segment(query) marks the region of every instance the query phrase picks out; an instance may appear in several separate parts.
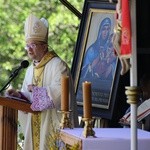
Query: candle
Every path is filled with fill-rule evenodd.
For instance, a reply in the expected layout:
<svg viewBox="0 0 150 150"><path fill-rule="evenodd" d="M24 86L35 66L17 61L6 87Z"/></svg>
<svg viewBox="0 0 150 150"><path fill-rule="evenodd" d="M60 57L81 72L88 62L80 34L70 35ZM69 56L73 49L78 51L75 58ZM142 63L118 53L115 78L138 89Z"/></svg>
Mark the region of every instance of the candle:
<svg viewBox="0 0 150 150"><path fill-rule="evenodd" d="M86 81L87 82L83 82L82 87L83 85L83 100L84 114L84 118L92 118L92 107L91 92L91 83Z"/></svg>
<svg viewBox="0 0 150 150"><path fill-rule="evenodd" d="M64 111L68 111L69 109L69 76L62 75L61 80L61 110Z"/></svg>

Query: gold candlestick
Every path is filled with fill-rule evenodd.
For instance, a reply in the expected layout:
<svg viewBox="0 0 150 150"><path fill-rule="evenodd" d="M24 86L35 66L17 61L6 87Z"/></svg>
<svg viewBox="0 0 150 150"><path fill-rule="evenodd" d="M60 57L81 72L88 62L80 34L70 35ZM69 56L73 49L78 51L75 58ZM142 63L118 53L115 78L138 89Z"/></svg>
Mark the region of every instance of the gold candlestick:
<svg viewBox="0 0 150 150"><path fill-rule="evenodd" d="M82 118L82 119L84 123L84 125L83 136L87 138L89 136L97 137L95 135L95 133L92 127L93 121L93 119L91 118Z"/></svg>
<svg viewBox="0 0 150 150"><path fill-rule="evenodd" d="M68 111L57 111L62 114L60 126L60 129L68 128L72 128L72 125L70 120L69 115L71 111L72 110Z"/></svg>

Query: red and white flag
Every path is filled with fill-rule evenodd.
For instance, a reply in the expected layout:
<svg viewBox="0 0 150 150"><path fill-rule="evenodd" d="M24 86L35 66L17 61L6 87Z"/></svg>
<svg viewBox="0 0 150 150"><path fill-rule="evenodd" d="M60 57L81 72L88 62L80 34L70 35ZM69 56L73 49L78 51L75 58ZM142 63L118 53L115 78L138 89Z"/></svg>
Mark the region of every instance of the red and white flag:
<svg viewBox="0 0 150 150"><path fill-rule="evenodd" d="M121 7L122 11L122 27L121 42L121 49L120 53L121 57L128 58L130 58L132 50L131 52L131 22L130 13L130 9L129 0L123 0L121 1L122 3Z"/></svg>

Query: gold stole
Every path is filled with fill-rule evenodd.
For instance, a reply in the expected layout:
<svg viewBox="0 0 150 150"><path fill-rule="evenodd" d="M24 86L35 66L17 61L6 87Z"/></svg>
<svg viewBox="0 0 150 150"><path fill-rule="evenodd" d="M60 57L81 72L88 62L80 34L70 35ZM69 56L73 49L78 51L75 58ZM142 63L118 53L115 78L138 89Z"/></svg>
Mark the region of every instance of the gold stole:
<svg viewBox="0 0 150 150"><path fill-rule="evenodd" d="M38 65L34 67L33 80L33 84L39 87L42 87L43 81L43 76L44 70L46 63L52 59L52 58L57 56L55 52L53 51L49 52L47 52L45 56L42 59ZM33 150L39 150L40 148L40 133L41 117L41 113L37 113L39 114L32 114L32 134L33 146Z"/></svg>

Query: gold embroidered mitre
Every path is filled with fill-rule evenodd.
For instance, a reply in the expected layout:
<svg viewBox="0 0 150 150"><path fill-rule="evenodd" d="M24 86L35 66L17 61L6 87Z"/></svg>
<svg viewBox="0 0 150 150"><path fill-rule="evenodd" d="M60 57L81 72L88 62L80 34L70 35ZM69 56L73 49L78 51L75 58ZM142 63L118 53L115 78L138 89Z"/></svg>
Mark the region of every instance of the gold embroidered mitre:
<svg viewBox="0 0 150 150"><path fill-rule="evenodd" d="M26 42L30 40L42 41L47 43L48 37L48 21L44 18L39 19L33 15L32 14L28 16L25 22L25 28L24 26L25 34L25 38Z"/></svg>

